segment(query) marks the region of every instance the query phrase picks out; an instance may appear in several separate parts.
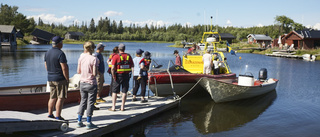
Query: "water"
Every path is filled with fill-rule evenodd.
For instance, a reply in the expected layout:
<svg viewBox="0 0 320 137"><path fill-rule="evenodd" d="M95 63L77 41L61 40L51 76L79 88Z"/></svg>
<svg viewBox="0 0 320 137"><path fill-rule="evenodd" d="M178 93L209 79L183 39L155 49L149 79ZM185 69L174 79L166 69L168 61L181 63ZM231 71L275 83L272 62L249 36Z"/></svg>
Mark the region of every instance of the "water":
<svg viewBox="0 0 320 137"><path fill-rule="evenodd" d="M123 129L106 136L208 136L239 136L243 137L254 136L312 136L320 136L320 94L318 86L320 79L320 65L319 61L313 62L306 62L301 60L271 57L253 54L239 54L235 57L227 53L228 62L232 71L238 74L243 74L250 71L257 78L260 69L265 67L268 71L268 77L276 78L280 80L276 90L265 95L250 99L226 103L216 104L208 98L190 97L182 100L180 106ZM46 72L44 66L43 58L45 53L51 46L47 45L36 46L32 45L28 45L20 48L15 54L1 53L0 60L0 87L36 84L43 84L46 80ZM162 64L164 69L167 67L169 60L174 61L173 51L176 49L181 52L187 49L167 47L169 43L124 43L128 46L126 51L133 55L136 49L140 48L152 52L152 57L158 64ZM82 51L82 45L73 45L65 44L62 51L65 51L70 69L70 76L76 73L77 60ZM119 44L115 42L107 43L106 52L104 52L105 61L110 54L113 47ZM110 76L106 74L106 83L110 83ZM241 55L241 60L238 59Z"/></svg>

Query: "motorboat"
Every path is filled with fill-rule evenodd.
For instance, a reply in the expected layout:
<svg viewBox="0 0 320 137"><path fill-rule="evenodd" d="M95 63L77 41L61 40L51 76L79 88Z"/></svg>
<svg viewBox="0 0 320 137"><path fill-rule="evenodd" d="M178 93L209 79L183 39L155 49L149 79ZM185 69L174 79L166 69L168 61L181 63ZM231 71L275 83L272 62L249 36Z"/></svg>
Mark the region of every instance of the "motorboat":
<svg viewBox="0 0 320 137"><path fill-rule="evenodd" d="M207 77L203 77L201 78L199 83L210 95L213 100L217 103L232 101L238 100L245 99L261 95L275 90L276 87L279 80L272 78L267 79L267 72L265 68L264 68L259 71L259 79L254 79L253 75L251 73L242 75L233 79L215 79Z"/></svg>
<svg viewBox="0 0 320 137"><path fill-rule="evenodd" d="M202 77L207 77L217 79L232 79L236 77L237 76L233 73L228 74L210 75L194 73L191 73L180 66L173 66L168 69L169 70L163 69L156 69L149 71L148 76L149 74L149 89L157 96L162 96L177 95L181 96L188 92L197 82L197 80L201 78ZM200 86L196 88L201 88Z"/></svg>
<svg viewBox="0 0 320 137"><path fill-rule="evenodd" d="M35 110L44 109L48 107L48 102L50 95L47 84L40 84L36 85L27 85L23 86L5 87L0 87L0 109L1 111L5 110L14 111L28 111ZM79 80L79 74L76 74L76 75L69 79L69 86L68 91L67 98L64 102L64 104L68 104L80 102L81 96L80 97ZM110 86L106 84L104 84L102 94L101 96L104 97L108 96Z"/></svg>
<svg viewBox="0 0 320 137"><path fill-rule="evenodd" d="M315 55L309 54L303 54L302 56L303 60L308 61L315 61L316 57Z"/></svg>

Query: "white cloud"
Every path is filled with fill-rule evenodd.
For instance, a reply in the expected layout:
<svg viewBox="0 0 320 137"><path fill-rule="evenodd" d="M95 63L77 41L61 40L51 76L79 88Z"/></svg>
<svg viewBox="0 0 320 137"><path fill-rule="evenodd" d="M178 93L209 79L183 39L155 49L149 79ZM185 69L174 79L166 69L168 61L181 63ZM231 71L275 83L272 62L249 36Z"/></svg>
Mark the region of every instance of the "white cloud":
<svg viewBox="0 0 320 137"><path fill-rule="evenodd" d="M225 28L226 27L232 27L232 22L229 20L227 20Z"/></svg>
<svg viewBox="0 0 320 137"><path fill-rule="evenodd" d="M264 25L260 23L256 26L259 27L263 27Z"/></svg>
<svg viewBox="0 0 320 137"><path fill-rule="evenodd" d="M61 23L65 25L68 24L72 24L75 19L74 20L74 16L64 16L60 18L56 17L55 14L42 14L38 15L34 15L26 17L29 18L33 17L36 20L34 21L38 21L39 17L40 17L43 22L46 23L50 23L59 24Z"/></svg>
<svg viewBox="0 0 320 137"><path fill-rule="evenodd" d="M313 27L315 29L320 30L320 23L316 23Z"/></svg>
<svg viewBox="0 0 320 137"><path fill-rule="evenodd" d="M103 14L107 16L107 17L116 16L120 16L124 13L120 12L112 11L108 11Z"/></svg>

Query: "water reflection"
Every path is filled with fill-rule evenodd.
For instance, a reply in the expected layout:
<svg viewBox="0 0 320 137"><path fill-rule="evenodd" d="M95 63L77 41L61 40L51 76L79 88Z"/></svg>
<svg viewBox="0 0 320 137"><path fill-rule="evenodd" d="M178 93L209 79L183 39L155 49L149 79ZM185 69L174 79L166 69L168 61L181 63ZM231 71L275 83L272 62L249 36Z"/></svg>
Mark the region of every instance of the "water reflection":
<svg viewBox="0 0 320 137"><path fill-rule="evenodd" d="M187 110L196 110L188 113L192 114L192 121L197 129L199 133L206 134L211 133L215 133L223 131L227 131L233 128L238 127L247 123L255 119L269 107L273 102L277 95L275 90L271 92L254 98L243 100L217 104L212 101L208 101L203 107L203 103L194 105L189 104L193 102L182 103L181 107L188 107L192 106L194 108L190 108Z"/></svg>

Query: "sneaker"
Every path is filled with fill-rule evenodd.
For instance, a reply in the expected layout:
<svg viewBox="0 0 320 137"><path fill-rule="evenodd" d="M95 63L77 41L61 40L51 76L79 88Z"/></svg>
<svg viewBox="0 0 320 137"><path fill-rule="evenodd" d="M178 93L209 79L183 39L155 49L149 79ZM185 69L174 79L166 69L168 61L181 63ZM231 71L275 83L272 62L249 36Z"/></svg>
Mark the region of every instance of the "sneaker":
<svg viewBox="0 0 320 137"><path fill-rule="evenodd" d="M97 99L96 102L101 103L105 103L106 101L104 99L100 98L101 99Z"/></svg>
<svg viewBox="0 0 320 137"><path fill-rule="evenodd" d="M86 126L82 123L84 122L78 121L77 125L77 129L78 128Z"/></svg>
<svg viewBox="0 0 320 137"><path fill-rule="evenodd" d="M52 115L48 115L48 118L55 118L53 114Z"/></svg>
<svg viewBox="0 0 320 137"><path fill-rule="evenodd" d="M95 106L94 105L93 110L99 110L100 108Z"/></svg>
<svg viewBox="0 0 320 137"><path fill-rule="evenodd" d="M140 103L145 103L149 101L145 99L140 101L142 102Z"/></svg>
<svg viewBox="0 0 320 137"><path fill-rule="evenodd" d="M135 98L132 99L133 102L138 100Z"/></svg>
<svg viewBox="0 0 320 137"><path fill-rule="evenodd" d="M90 122L90 124L89 122L86 126L87 129L89 129L97 128L97 126Z"/></svg>
<svg viewBox="0 0 320 137"><path fill-rule="evenodd" d="M63 117L59 116L60 117L55 117L56 119L61 120L65 120Z"/></svg>

